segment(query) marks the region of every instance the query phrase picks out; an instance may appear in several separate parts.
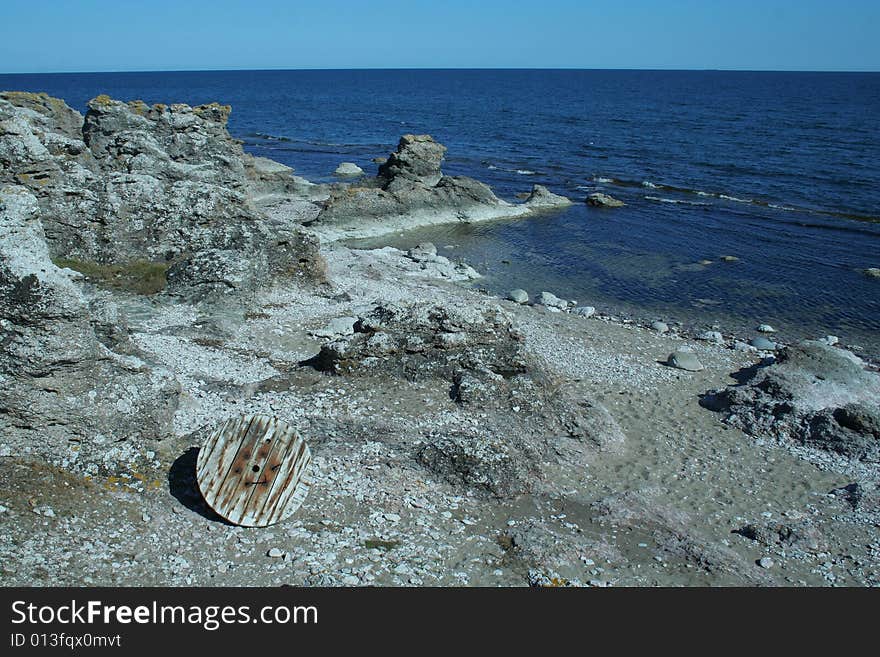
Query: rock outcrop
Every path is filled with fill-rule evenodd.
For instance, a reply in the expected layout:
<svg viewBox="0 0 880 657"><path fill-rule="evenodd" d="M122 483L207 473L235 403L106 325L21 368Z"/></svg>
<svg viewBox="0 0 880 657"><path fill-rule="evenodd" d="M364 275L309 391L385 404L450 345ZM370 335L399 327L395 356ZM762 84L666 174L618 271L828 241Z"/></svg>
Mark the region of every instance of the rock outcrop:
<svg viewBox="0 0 880 657"><path fill-rule="evenodd" d="M397 149L379 169L375 179L352 186L341 186L334 189L318 217L308 224L323 240L372 236L418 226L443 223L472 222L525 215L533 211L567 205L569 201L542 188L534 190L525 204L512 204L498 198L487 185L465 176L448 176L442 173L441 166L446 148L427 135L403 135Z"/></svg>
<svg viewBox="0 0 880 657"><path fill-rule="evenodd" d="M880 462L880 375L867 369L866 364L851 352L816 341L805 341L782 349L772 364L755 366L741 384L708 394L704 399L704 405L726 413L728 422L754 435L768 435L824 449L864 461Z"/></svg>
<svg viewBox="0 0 880 657"><path fill-rule="evenodd" d="M0 377L0 454L38 455L57 465L92 473L114 473L119 466L130 467L145 460L146 451L169 432L177 401L180 386L169 373L150 367L126 346L115 308L103 298L88 299L71 279L75 273L52 264L39 218L40 210L36 197L20 186L0 186Z"/></svg>
<svg viewBox="0 0 880 657"><path fill-rule="evenodd" d="M180 271L192 266L191 273L170 278L176 292L197 297L254 289L279 276L295 276L314 281L323 275L316 241L295 225L281 226L267 221L251 201L251 197L273 191L302 189L304 185L281 166L269 167L263 159L247 156L225 128L231 108L216 104L193 107L178 104L149 106L139 101L124 103L102 95L89 102L89 110L84 118L59 100L42 95L5 92L0 95L0 183L16 183L29 189L37 198L51 257L81 269L94 265L125 265L136 262L148 262ZM248 260L248 275L228 277L225 273L241 259ZM210 261L219 264L215 272L205 266Z"/></svg>
<svg viewBox="0 0 880 657"><path fill-rule="evenodd" d="M374 378L381 386L409 385L405 382L436 385L446 392L464 413L480 413L480 426L471 431L432 431L418 443L416 458L428 468L446 479L498 497L510 497L532 490L543 477L537 462L561 461L574 477L580 476L582 465L597 451L616 451L624 444L624 433L606 409L550 377L525 351L523 337L517 332L506 312L493 304L453 307L419 303L378 306L357 320L353 334L331 339L309 363L321 371L344 376Z"/></svg>

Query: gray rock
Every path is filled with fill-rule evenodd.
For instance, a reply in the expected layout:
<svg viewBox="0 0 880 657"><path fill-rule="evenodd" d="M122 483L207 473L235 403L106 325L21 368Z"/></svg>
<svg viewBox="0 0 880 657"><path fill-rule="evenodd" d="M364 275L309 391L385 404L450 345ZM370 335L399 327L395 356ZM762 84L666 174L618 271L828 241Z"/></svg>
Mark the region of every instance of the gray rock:
<svg viewBox="0 0 880 657"><path fill-rule="evenodd" d="M112 350L116 341L106 339L107 334L93 318L90 301L70 278L71 273L52 264L40 220L40 207L35 196L21 186L1 186L0 191L0 339L0 439L0 448L21 455L38 455L53 464L81 472L116 472L119 467L129 469L144 466L147 446L172 434L172 421L181 388L170 373L149 366L135 353L119 353ZM106 309L108 301L100 300L108 317L114 314ZM70 449L73 442L79 446L77 452Z"/></svg>
<svg viewBox="0 0 880 657"><path fill-rule="evenodd" d="M429 135L416 135L408 134L401 137L396 151L389 156L386 162L379 167L378 176L386 181L386 186L398 186L405 182L416 183L429 187L435 187L442 179L441 165L446 151L446 147L438 143Z"/></svg>
<svg viewBox="0 0 880 657"><path fill-rule="evenodd" d="M669 327L665 322L659 321L654 321L650 326L652 330L653 330L659 333L665 333L669 331Z"/></svg>
<svg viewBox="0 0 880 657"><path fill-rule="evenodd" d="M704 331L696 335L696 339L703 341L711 342L715 344L723 344L724 340L723 336L720 332L716 331Z"/></svg>
<svg viewBox="0 0 880 657"><path fill-rule="evenodd" d="M519 304L524 304L528 303L529 297L528 293L524 290L518 288L513 290L508 293L507 298Z"/></svg>
<svg viewBox="0 0 880 657"><path fill-rule="evenodd" d="M426 260L431 260L437 256L437 247L432 243L427 242L419 244L408 251L408 256L412 259L417 261Z"/></svg>
<svg viewBox="0 0 880 657"><path fill-rule="evenodd" d="M553 294L545 291L542 291L536 301L541 305L562 310L568 308L569 302L560 298Z"/></svg>
<svg viewBox="0 0 880 657"><path fill-rule="evenodd" d="M364 174L363 169L356 164L349 162L343 162L334 170L334 175L342 177L360 176Z"/></svg>
<svg viewBox="0 0 880 657"><path fill-rule="evenodd" d="M758 565L763 568L767 569L771 568L775 565L773 560L770 556L766 556L758 559Z"/></svg>
<svg viewBox="0 0 880 657"><path fill-rule="evenodd" d="M818 341L824 344L831 346L837 345L839 342L839 338L833 335L829 335L819 339Z"/></svg>
<svg viewBox="0 0 880 657"><path fill-rule="evenodd" d="M721 257L720 255L720 260L724 262L735 262L739 261L739 258L735 256L729 255L722 255Z"/></svg>
<svg viewBox="0 0 880 657"><path fill-rule="evenodd" d="M272 547L267 552L267 556L271 558L282 558L285 556L285 552L277 547Z"/></svg>
<svg viewBox="0 0 880 657"><path fill-rule="evenodd" d="M870 277L875 278L880 278L880 268L868 268L863 270L862 270L864 274Z"/></svg>
<svg viewBox="0 0 880 657"><path fill-rule="evenodd" d="M797 345L785 347L777 354L775 362L754 368L742 384L711 393L706 399L706 404L727 414L727 421L753 435L769 435L832 451L851 458L874 462L880 460L880 376L866 369L864 362L849 351L814 341L805 341Z"/></svg>
<svg viewBox="0 0 880 657"><path fill-rule="evenodd" d="M773 351L777 349L777 344L771 341L766 338L758 336L752 339L749 344L756 349L762 351Z"/></svg>
<svg viewBox="0 0 880 657"><path fill-rule="evenodd" d="M755 329L759 332L766 333L774 333L775 329L771 326L767 324L761 324Z"/></svg>
<svg viewBox="0 0 880 657"><path fill-rule="evenodd" d="M680 349L670 354L667 361L669 365L678 369L694 372L703 370L704 368L697 358L694 353Z"/></svg>
<svg viewBox="0 0 880 657"><path fill-rule="evenodd" d="M586 200L587 204L596 207L615 208L625 206L625 203L621 201L603 193L596 192L589 195Z"/></svg>
<svg viewBox="0 0 880 657"><path fill-rule="evenodd" d="M595 307L589 306L582 306L574 309L573 313L582 317L588 318L594 315L596 311Z"/></svg>
<svg viewBox="0 0 880 657"><path fill-rule="evenodd" d="M36 196L51 257L90 269L110 265L128 267L139 263L161 268L184 268L188 259L197 258L197 270L206 274L176 277L191 286L176 293L203 296L207 290L220 290L228 299L228 290L205 270L211 259L199 258L200 251L233 253L233 260L250 260L250 267L240 267L215 257L214 262L254 274L235 289L250 291L278 277L301 277L306 280L322 280L323 266L316 240L294 226L273 224L256 211L249 197L269 191L291 191L299 187L288 168L246 155L225 127L231 108L215 104L192 107L185 105L148 105L138 101L123 103L102 95L90 101L85 119L56 99L36 99L27 94L6 93L0 96L0 183L23 184ZM29 109L36 103L52 107L43 114Z"/></svg>
<svg viewBox="0 0 880 657"><path fill-rule="evenodd" d="M773 521L761 524L749 524L734 532L767 547L773 547L780 546L801 551L812 552L821 552L828 548L827 542L818 527L808 518L781 522Z"/></svg>
<svg viewBox="0 0 880 657"><path fill-rule="evenodd" d="M545 186L535 184L529 195L525 199L526 205L536 208L547 208L564 207L572 204L572 201L566 197L550 192Z"/></svg>
<svg viewBox="0 0 880 657"><path fill-rule="evenodd" d="M340 336L352 335L354 332L354 325L358 319L354 317L341 317L333 319L325 326L312 332L316 337L330 338Z"/></svg>

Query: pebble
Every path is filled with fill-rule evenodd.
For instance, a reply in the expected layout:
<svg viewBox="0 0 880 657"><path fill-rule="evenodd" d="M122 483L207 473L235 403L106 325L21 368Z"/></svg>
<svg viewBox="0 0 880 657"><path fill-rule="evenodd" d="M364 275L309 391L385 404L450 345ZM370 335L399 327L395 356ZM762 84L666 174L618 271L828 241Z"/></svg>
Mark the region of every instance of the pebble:
<svg viewBox="0 0 880 657"><path fill-rule="evenodd" d="M768 556L765 556L758 560L758 565L763 568L768 569L774 566L774 562L772 558Z"/></svg>
<svg viewBox="0 0 880 657"><path fill-rule="evenodd" d="M589 318L595 314L596 310L593 306L583 306L576 308L573 312L575 314L585 318Z"/></svg>
<svg viewBox="0 0 880 657"><path fill-rule="evenodd" d="M507 296L508 299L515 302L519 304L524 304L528 303L529 299L529 295L525 290L517 288L510 291Z"/></svg>
<svg viewBox="0 0 880 657"><path fill-rule="evenodd" d="M764 333L772 333L776 332L774 328L771 326L767 324L761 324L755 329L758 331Z"/></svg>
<svg viewBox="0 0 880 657"><path fill-rule="evenodd" d="M660 333L664 333L668 332L669 328L665 322L659 321L655 321L650 325L651 329Z"/></svg>
<svg viewBox="0 0 880 657"><path fill-rule="evenodd" d="M828 335L818 340L818 341L829 346L833 346L839 344L839 337L832 335Z"/></svg>
<svg viewBox="0 0 880 657"><path fill-rule="evenodd" d="M720 261L721 260L725 262L735 262L739 261L739 258L735 256L731 255L724 255L720 257Z"/></svg>
<svg viewBox="0 0 880 657"><path fill-rule="evenodd" d="M283 558L285 553L280 549L276 547L270 548L267 553L267 556L271 558Z"/></svg>
<svg viewBox="0 0 880 657"><path fill-rule="evenodd" d="M703 366L692 352L686 351L680 349L670 354L667 361L670 366L687 371L694 372L704 370Z"/></svg>
<svg viewBox="0 0 880 657"><path fill-rule="evenodd" d="M400 522L401 516L395 513L385 513L383 516L385 520L395 523Z"/></svg>

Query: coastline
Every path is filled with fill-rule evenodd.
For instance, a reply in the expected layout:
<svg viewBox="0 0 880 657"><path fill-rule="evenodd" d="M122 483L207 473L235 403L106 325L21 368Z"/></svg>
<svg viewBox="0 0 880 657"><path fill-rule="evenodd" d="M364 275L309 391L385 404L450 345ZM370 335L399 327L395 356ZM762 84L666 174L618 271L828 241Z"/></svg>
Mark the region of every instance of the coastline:
<svg viewBox="0 0 880 657"><path fill-rule="evenodd" d="M479 273L436 254L436 248L362 250L316 240L306 225L322 210L311 197L292 191L288 173L271 168L250 179L237 166L238 151L227 139L223 106L144 109L150 124L129 106L97 98L86 122L132 122L156 141L181 139L169 126L181 117L209 136L210 149L188 154L189 161L147 160L96 138L75 155L116 186L148 183L165 194L133 201L144 217L155 206L186 207L191 177L208 175L227 211L205 229L207 212L195 216L198 236L179 248L179 228L158 238L177 249L165 290L151 297L101 285L94 277L52 264L53 217L39 204L58 204L51 187L73 178L52 163L70 164L71 140L58 155L30 140L45 170L60 177L47 185L8 183L3 189L2 239L6 306L15 322L16 349L2 365L14 396L4 406L25 414L23 400L45 396L44 370L51 369L53 388L102 411L100 431L126 433L123 440L97 440L95 425L86 424L79 439L34 438L44 418L4 416L0 502L7 531L0 534L0 555L23 568L3 569L3 585L502 585L877 585L880 560L876 535L878 468L872 451L863 458L737 424L735 416L766 418L761 400L734 400L732 414L705 406L710 391L761 390L749 378L785 365L785 350L735 349L733 335L702 341L672 325L662 331L600 313L580 317L565 300L525 306L466 287ZM227 417L257 412L282 418L305 436L313 453L313 489L291 521L263 529L224 525L205 505L192 478L195 455L207 432ZM876 375L838 347L808 346L843 373L836 394L860 403L874 394ZM29 346L63 330L71 339L50 363ZM276 202L267 212L250 196L229 189L272 191ZM117 250L145 248L121 221ZM701 366L693 371L668 364L685 349ZM16 112L14 143L37 137ZM63 419L73 431L84 414L72 403ZM123 421L145 426L144 416L164 431L133 433ZM147 173L118 172L119 162ZM172 413L155 410L173 398ZM862 490L855 503L845 491Z"/></svg>

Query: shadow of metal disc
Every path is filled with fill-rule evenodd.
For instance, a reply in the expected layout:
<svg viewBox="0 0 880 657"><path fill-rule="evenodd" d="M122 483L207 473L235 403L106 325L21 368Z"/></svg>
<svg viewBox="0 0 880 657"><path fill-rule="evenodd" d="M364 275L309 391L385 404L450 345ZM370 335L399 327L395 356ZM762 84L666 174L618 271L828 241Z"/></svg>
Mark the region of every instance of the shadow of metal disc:
<svg viewBox="0 0 880 657"><path fill-rule="evenodd" d="M297 510L305 498L311 484L310 473L311 455L307 444L290 426L276 418L262 415L248 415L229 419L206 439L199 452L196 467L196 475L199 487L206 502L217 514L234 524L252 527L261 527L274 524L288 517Z"/></svg>

